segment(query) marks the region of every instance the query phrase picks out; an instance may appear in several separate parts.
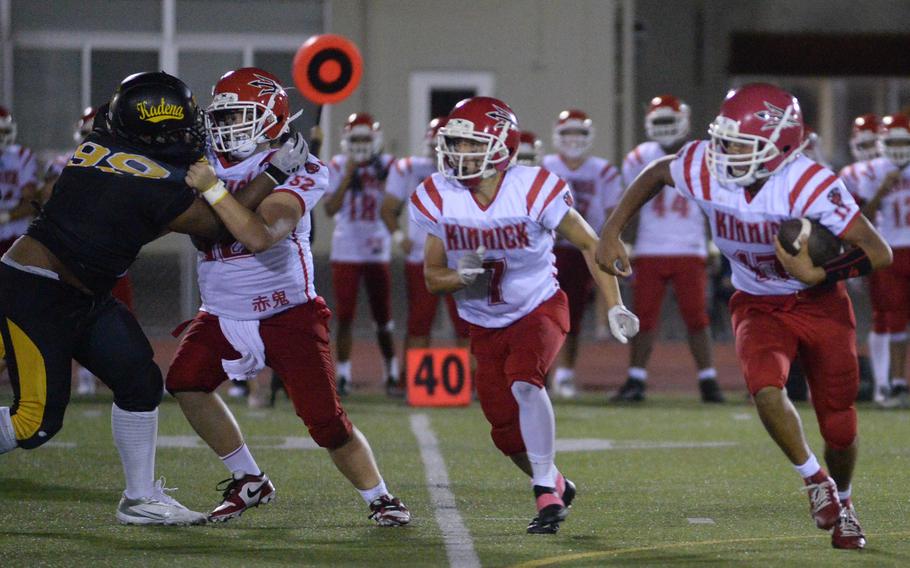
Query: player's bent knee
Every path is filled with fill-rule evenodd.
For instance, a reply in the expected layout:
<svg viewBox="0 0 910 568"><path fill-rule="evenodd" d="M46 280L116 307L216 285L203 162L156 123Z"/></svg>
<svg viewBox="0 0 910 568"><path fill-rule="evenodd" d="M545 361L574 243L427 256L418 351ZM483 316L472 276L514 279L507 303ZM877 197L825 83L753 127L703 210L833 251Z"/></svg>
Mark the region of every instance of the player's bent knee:
<svg viewBox="0 0 910 568"><path fill-rule="evenodd" d="M132 381L120 381L114 393L114 401L119 408L132 412L147 412L157 409L162 399L164 385L160 368L152 361L147 361L136 374Z"/></svg>
<svg viewBox="0 0 910 568"><path fill-rule="evenodd" d="M346 414L343 412L336 415L330 420L323 423L308 425L308 431L315 442L321 447L330 450L336 449L342 446L351 438L353 427Z"/></svg>
<svg viewBox="0 0 910 568"><path fill-rule="evenodd" d="M520 453L525 452L526 450L518 423L502 427L493 427L491 431L491 437L495 445L504 455L509 456Z"/></svg>
<svg viewBox="0 0 910 568"><path fill-rule="evenodd" d="M25 439L18 440L18 447L28 450L37 448L49 441L62 429L65 407L56 408L52 407L46 407L43 411L43 416L39 426L32 436ZM11 421L17 431L21 431L23 427L27 427L27 425L20 424L22 417L18 414L11 416Z"/></svg>

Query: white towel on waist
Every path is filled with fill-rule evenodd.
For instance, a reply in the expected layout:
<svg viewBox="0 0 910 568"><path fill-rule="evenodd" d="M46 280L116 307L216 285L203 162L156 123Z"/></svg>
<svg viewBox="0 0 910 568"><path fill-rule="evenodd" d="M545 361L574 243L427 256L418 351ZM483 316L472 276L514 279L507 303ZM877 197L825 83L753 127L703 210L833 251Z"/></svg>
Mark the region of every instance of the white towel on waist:
<svg viewBox="0 0 910 568"><path fill-rule="evenodd" d="M265 349L259 331L259 320L235 320L219 316L219 322L222 333L235 350L241 354L241 358L233 360L222 359L222 367L231 380L247 380L255 377L265 366Z"/></svg>

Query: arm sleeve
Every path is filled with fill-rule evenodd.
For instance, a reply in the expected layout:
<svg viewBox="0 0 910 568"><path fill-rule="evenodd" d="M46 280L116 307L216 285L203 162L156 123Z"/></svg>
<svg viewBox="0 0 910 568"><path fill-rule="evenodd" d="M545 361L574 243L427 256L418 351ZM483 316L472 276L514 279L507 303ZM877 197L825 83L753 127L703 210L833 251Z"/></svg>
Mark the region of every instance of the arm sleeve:
<svg viewBox="0 0 910 568"><path fill-rule="evenodd" d="M294 195L300 202L304 213L313 210L317 203L325 193L330 180L329 168L320 162L313 160L308 160L304 171L292 176L283 184L275 188L273 192L285 192Z"/></svg>
<svg viewBox="0 0 910 568"><path fill-rule="evenodd" d="M405 158L396 161L392 166L389 173L386 184L386 193L394 197L403 202L407 199L411 188L409 187L411 177L410 173L411 169L409 160Z"/></svg>
<svg viewBox="0 0 910 568"><path fill-rule="evenodd" d="M439 222L441 214L427 194L425 186L422 182L411 196L408 204L409 216L410 222L414 223L422 230L441 239L444 239L444 231Z"/></svg>
<svg viewBox="0 0 910 568"><path fill-rule="evenodd" d="M567 183L556 175L542 169L538 175L547 174L537 194L528 196L533 200L529 204L529 215L536 220L545 228L549 230L555 230L574 203L574 199Z"/></svg>
<svg viewBox="0 0 910 568"><path fill-rule="evenodd" d="M703 154L704 148L698 148L706 144L702 141L695 141L685 144L679 151L670 164L670 171L676 190L682 195L687 198L694 198L694 188L691 187L692 174L691 169L696 161L696 154Z"/></svg>

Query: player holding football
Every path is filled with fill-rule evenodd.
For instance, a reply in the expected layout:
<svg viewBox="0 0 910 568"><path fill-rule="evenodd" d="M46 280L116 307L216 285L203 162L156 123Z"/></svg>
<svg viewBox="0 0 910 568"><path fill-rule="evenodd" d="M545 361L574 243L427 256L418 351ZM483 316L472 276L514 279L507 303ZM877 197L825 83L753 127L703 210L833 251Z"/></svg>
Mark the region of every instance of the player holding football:
<svg viewBox="0 0 910 568"><path fill-rule="evenodd" d="M802 114L796 97L773 85L757 83L730 90L709 130L710 140L689 142L675 155L656 160L635 179L605 225L596 256L601 267L619 276L632 273L619 232L638 210L668 185L695 202L708 216L714 241L733 266L733 283L737 290L730 302L737 351L744 377L766 430L803 479L809 495L811 514L819 528L832 531L832 545L836 548L864 548L865 538L851 501L851 483L857 455L857 418L854 404L859 384L852 305L840 280L865 274L891 263L891 250L863 215L836 175L799 153L804 140ZM802 217L814 218L850 245L846 252L821 266L813 266L805 237L798 255L788 255L776 239L776 228L783 220ZM807 444L799 416L783 390L790 364L798 353L804 367L825 447L824 457L832 476L823 469Z"/></svg>
<svg viewBox="0 0 910 568"><path fill-rule="evenodd" d="M384 197L387 177L394 161L393 155L382 153L382 132L379 124L368 113L355 113L349 116L343 129L341 143L342 153L333 157L329 164L329 184L324 205L326 213L335 220L330 257L338 323L336 334L336 373L339 393L345 395L351 390L352 380L350 357L352 345L352 329L361 277L365 286L377 334L377 342L384 360L384 377L387 390L394 389L398 379L398 369L392 334L394 323L391 316L390 235L379 214Z"/></svg>
<svg viewBox="0 0 910 568"><path fill-rule="evenodd" d="M388 493L365 436L353 427L339 401L329 345L329 309L315 291L313 258L309 247L310 213L328 186L328 167L310 155L297 171L281 183L255 208L248 208L232 196L232 190L270 169L271 145L288 132L291 119L287 94L274 75L257 68L242 68L226 73L213 88L213 101L206 110L206 127L213 151L207 163L198 163L188 170L187 183L200 190L237 241L211 244L199 255L198 270L202 305L183 338L167 376L166 388L174 394L191 425L221 459L232 476L224 481L223 500L209 515L211 521L225 521L241 515L246 509L270 502L276 492L273 484L256 463L230 410L214 391L226 379L252 379L268 364L280 376L299 417L304 421L314 441L326 449L336 466L361 494L370 510L369 518L383 526L405 525L411 520L407 507ZM307 149L301 134L291 138L304 155Z"/></svg>
<svg viewBox="0 0 910 568"><path fill-rule="evenodd" d="M893 250L894 260L892 265L870 276L870 296L873 314L873 327L869 340L876 385L875 400L882 407L907 406L910 402L906 374L907 326L910 321L910 167L910 118L903 114L897 113L882 117L877 134L878 149L881 156L863 163L855 187L856 195L866 217L876 220L876 226Z"/></svg>
<svg viewBox="0 0 910 568"><path fill-rule="evenodd" d="M667 284L672 283L680 312L687 328L689 348L697 367L697 378L702 401L708 403L721 403L724 399L716 379L706 303L706 269L707 247L704 217L699 209L672 187L666 187L639 212L634 242L633 269L636 275L632 283L635 312L640 318L641 330L630 343L630 362L627 381L611 400L627 402L641 402L645 397L648 364L659 324L661 308ZM649 163L678 151L688 138L690 109L686 104L673 95L660 95L652 99L645 115L645 128L649 141L640 144L627 155L622 166L623 183L628 186Z"/></svg>
<svg viewBox="0 0 910 568"><path fill-rule="evenodd" d="M162 481L154 482L158 411L163 389L160 368L154 363L152 348L132 313L109 295L116 281L133 263L141 247L170 230L213 240L221 237L224 228L211 208L185 184L186 168L202 156L206 142L202 116L189 89L181 80L162 72L133 74L122 81L92 132L76 150L60 176L42 212L3 257L0 266L0 331L6 360L10 366L15 401L10 408L0 406L0 454L16 448L35 449L50 440L60 430L70 397L71 365L73 358L100 378L113 392L111 428L124 470L126 487L117 509L117 520L127 524L204 524L206 515L188 510L167 494ZM238 193L240 200L254 208L276 184L268 175L260 175ZM281 178L301 164L289 147L283 147L270 158L273 169Z"/></svg>
<svg viewBox="0 0 910 568"><path fill-rule="evenodd" d="M444 123L446 117L436 117L429 123L426 135L426 155L417 155L397 160L389 172L381 212L382 218L393 240L406 255L405 270L408 305L407 333L404 344L404 353L413 348L427 348L430 344L430 334L440 298L426 290L423 266L424 243L427 234L414 223L409 223L406 237L400 228L398 216L419 183L436 171L435 145L438 128ZM468 324L458 316L454 298L449 294L444 298L458 346L466 346L469 332ZM406 371L404 365L397 384L388 389L392 395L404 391Z"/></svg>
<svg viewBox="0 0 910 568"><path fill-rule="evenodd" d="M488 97L473 97L457 103L438 132L438 172L424 180L410 199L410 219L427 232L424 267L427 289L434 294L455 293L459 314L471 324L471 351L476 359L476 390L485 416L490 423L493 443L531 478L538 513L528 526L528 533L554 533L566 517L576 489L555 467L555 423L553 410L544 385L546 375L569 329L568 302L554 275L552 251L555 231L580 249L610 308L610 326L616 338L624 343L637 332L637 318L622 305L617 279L598 270L592 257L598 241L594 232L572 205L572 196L565 181L543 168L513 165L519 144L518 124L514 113L503 101Z"/></svg>
<svg viewBox="0 0 910 568"><path fill-rule="evenodd" d="M575 210L596 230L600 230L607 210L618 200L622 190L620 171L603 158L589 155L595 136L595 128L593 122L583 110L568 109L560 112L553 130L553 144L558 153L543 156L542 166L567 182L573 197ZM559 287L567 294L570 317L570 328L553 375L554 394L562 398L572 398L576 397L575 370L578 353L582 319L594 284L583 253L563 236L558 234L554 249Z"/></svg>

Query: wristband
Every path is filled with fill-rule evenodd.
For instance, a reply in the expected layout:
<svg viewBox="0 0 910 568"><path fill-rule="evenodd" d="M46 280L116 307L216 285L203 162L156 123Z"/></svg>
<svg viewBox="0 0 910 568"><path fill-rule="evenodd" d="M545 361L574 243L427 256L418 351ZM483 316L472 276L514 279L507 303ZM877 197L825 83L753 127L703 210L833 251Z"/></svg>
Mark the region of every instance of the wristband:
<svg viewBox="0 0 910 568"><path fill-rule="evenodd" d="M273 164L269 163L264 172L274 181L276 185L283 185L287 180L290 175L286 173Z"/></svg>
<svg viewBox="0 0 910 568"><path fill-rule="evenodd" d="M0 224L4 224L8 223L11 219L11 214L7 211L0 211Z"/></svg>
<svg viewBox="0 0 910 568"><path fill-rule="evenodd" d="M841 255L825 263L822 268L825 270L826 277L822 284L832 284L841 280L867 275L873 271L871 261L865 251L860 247L855 247Z"/></svg>
<svg viewBox="0 0 910 568"><path fill-rule="evenodd" d="M202 192L202 195L210 205L214 206L224 198L228 193L223 181L219 180L216 184L212 186L208 189Z"/></svg>

